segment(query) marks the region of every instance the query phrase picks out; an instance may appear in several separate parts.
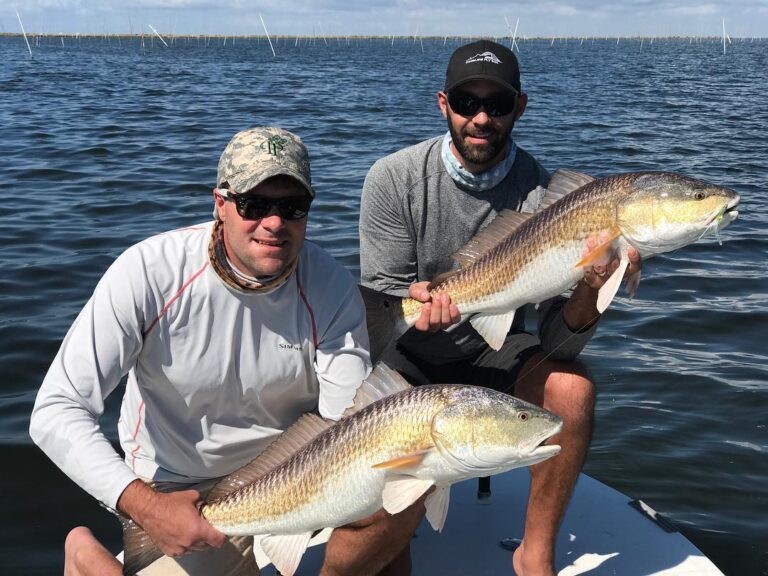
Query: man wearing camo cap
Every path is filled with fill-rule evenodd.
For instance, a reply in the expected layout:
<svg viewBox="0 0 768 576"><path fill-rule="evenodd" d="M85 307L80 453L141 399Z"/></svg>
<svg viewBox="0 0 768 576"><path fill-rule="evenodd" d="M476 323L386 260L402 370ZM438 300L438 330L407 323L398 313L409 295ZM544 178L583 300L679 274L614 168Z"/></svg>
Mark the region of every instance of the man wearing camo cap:
<svg viewBox="0 0 768 576"><path fill-rule="evenodd" d="M217 479L243 467L304 413L317 410L322 417L338 419L371 368L363 305L354 278L324 250L305 239L307 216L314 196L307 149L297 136L279 128L254 128L234 135L219 160L213 221L156 235L127 249L108 269L67 335L39 391L29 427L32 438L69 477L106 506L136 521L166 555L140 574L259 574L252 551L252 537L228 540L199 515L198 504ZM122 567L85 527L72 530L65 545L65 574L121 574ZM120 457L98 427L105 400L126 375L127 383L118 429L125 458ZM345 570L326 565L324 574L360 574L358 566Z"/></svg>

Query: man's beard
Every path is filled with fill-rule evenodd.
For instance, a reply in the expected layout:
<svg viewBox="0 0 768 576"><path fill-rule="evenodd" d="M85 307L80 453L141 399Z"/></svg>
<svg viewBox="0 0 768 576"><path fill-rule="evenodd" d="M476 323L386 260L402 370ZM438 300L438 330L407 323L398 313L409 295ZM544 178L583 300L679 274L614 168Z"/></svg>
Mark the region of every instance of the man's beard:
<svg viewBox="0 0 768 576"><path fill-rule="evenodd" d="M454 127L448 118L448 125L453 143L460 156L470 163L480 165L486 164L498 156L507 143L512 130L512 126L503 134L493 130L484 137L489 141L485 144L470 144L464 141L463 136L467 136L467 134L459 134Z"/></svg>

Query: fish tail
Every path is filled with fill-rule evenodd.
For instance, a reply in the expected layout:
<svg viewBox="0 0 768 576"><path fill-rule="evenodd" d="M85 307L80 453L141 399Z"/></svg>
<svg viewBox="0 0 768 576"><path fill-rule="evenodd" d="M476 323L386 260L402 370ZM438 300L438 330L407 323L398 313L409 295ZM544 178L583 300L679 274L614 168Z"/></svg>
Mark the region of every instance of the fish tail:
<svg viewBox="0 0 768 576"><path fill-rule="evenodd" d="M123 574L127 576L133 576L151 564L156 560L164 555L162 551L156 546L147 533L137 524L133 520L120 516L120 520L123 526L123 545L124 549L123 568Z"/></svg>
<svg viewBox="0 0 768 576"><path fill-rule="evenodd" d="M403 303L404 299L394 296L363 286L359 286L366 308L367 326L371 349L371 360L375 363L384 351L398 339L409 328L404 318Z"/></svg>

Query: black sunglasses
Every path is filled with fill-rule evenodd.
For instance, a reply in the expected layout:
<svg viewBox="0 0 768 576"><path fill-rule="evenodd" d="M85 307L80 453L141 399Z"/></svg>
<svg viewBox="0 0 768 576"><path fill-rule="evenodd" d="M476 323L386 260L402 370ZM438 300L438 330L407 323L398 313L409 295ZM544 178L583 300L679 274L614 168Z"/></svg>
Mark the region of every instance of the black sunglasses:
<svg viewBox="0 0 768 576"><path fill-rule="evenodd" d="M517 99L517 93L513 92L503 92L494 94L485 98L478 97L470 93L459 91L452 91L447 94L449 104L452 110L462 116L471 117L477 114L482 106L489 117L499 117L508 115L516 109Z"/></svg>
<svg viewBox="0 0 768 576"><path fill-rule="evenodd" d="M313 197L306 195L277 198L266 197L253 194L241 194L229 195L227 189L216 189L220 196L226 200L234 202L238 213L244 220L258 220L266 217L271 213L273 206L277 211L278 215L285 220L297 220L307 217Z"/></svg>

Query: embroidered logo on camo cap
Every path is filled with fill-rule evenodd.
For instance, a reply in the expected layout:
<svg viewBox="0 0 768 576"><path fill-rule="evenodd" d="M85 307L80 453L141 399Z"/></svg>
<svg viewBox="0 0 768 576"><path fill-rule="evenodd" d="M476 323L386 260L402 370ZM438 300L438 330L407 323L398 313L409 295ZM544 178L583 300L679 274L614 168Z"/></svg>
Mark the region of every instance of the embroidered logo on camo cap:
<svg viewBox="0 0 768 576"><path fill-rule="evenodd" d="M282 152L288 142L284 137L277 135L268 137L266 141L261 144L261 149L267 151L267 153L278 157L281 156Z"/></svg>

